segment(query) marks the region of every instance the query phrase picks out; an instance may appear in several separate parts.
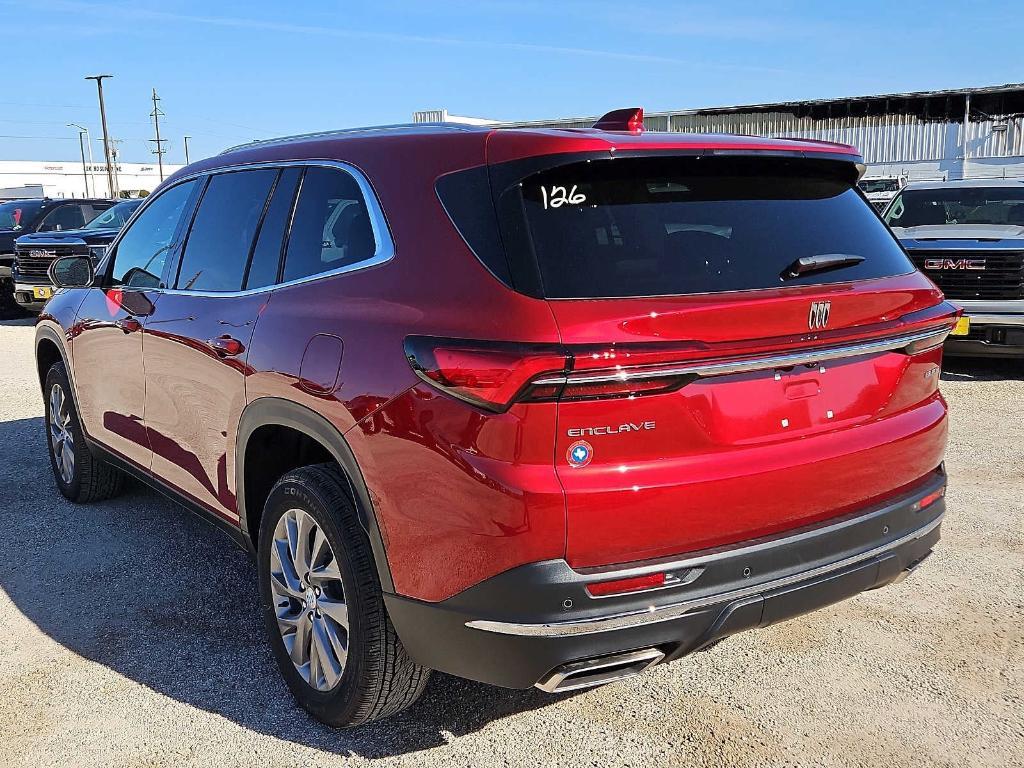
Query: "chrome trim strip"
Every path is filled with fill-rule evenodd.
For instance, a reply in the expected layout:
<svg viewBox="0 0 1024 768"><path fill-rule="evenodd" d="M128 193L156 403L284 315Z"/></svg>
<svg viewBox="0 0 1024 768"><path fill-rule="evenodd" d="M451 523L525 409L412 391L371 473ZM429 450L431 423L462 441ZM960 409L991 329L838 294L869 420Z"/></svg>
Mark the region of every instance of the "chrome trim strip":
<svg viewBox="0 0 1024 768"><path fill-rule="evenodd" d="M745 373L812 363L819 363L846 357L854 357L902 349L913 342L948 333L952 326L943 326L916 333L850 344L840 347L826 347L763 357L718 362L698 363L677 368L643 369L590 376L556 376L536 380L533 384L596 384L612 381L630 381L655 377L696 375L701 377L722 376L733 373Z"/></svg>
<svg viewBox="0 0 1024 768"><path fill-rule="evenodd" d="M364 198L377 247L374 256L365 261L298 279L253 289L233 292L214 292L183 290L168 288L145 289L149 292L216 298L230 298L259 294L353 272L359 271L385 263L395 256L395 247L386 218L378 198L369 180L358 167L343 161L313 158L300 160L287 160L232 164L194 172L174 180L174 184L160 190L159 194L150 195L124 225L115 239L107 247L107 255L97 269L97 275L106 270L107 256L114 253L120 241L139 215L147 209L153 199L157 198L173 186L198 178L228 172L297 166L304 167L329 167L348 173L356 182Z"/></svg>
<svg viewBox="0 0 1024 768"><path fill-rule="evenodd" d="M653 606L647 610L608 615L595 618L553 623L531 624L483 620L466 621L466 626L478 630L508 635L542 637L563 637L617 630L663 622L679 618L692 611L712 604L729 602L825 575L885 553L905 544L924 537L940 525L944 517L944 511L926 525L898 539L879 546L806 571L751 586L706 596L664 606Z"/></svg>
<svg viewBox="0 0 1024 768"><path fill-rule="evenodd" d="M1024 314L974 314L965 309L964 316L969 318L972 326L977 325L1019 325L1024 326Z"/></svg>

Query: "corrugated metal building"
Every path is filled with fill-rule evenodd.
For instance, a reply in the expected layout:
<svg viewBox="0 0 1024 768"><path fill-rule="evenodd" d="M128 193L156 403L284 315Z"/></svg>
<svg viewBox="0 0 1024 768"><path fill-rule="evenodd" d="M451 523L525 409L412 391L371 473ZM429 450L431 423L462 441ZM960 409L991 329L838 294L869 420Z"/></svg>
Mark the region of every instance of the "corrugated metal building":
<svg viewBox="0 0 1024 768"><path fill-rule="evenodd" d="M746 134L775 137L790 136L842 142L858 147L869 167L867 177L903 175L910 179L948 179L992 177L1024 177L1024 83L990 87L673 111L646 114L645 125L648 130L661 131ZM514 125L554 127L590 127L596 116L520 123ZM439 112L417 113L414 119L422 120Z"/></svg>

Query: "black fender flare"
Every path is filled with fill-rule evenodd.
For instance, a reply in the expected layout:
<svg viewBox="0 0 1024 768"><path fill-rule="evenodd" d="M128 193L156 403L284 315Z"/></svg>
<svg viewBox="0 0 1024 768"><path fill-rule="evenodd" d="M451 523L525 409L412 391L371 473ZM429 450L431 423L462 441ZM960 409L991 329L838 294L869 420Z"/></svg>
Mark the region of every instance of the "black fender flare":
<svg viewBox="0 0 1024 768"><path fill-rule="evenodd" d="M273 397L261 397L250 402L241 414L236 435L235 462L236 500L242 534L252 547L253 536L248 524L249 517L245 505L245 454L248 440L257 429L264 426L282 426L296 430L317 441L332 455L342 469L361 524L369 538L376 567L383 591L395 592L385 547L368 489L353 452L341 432L323 416L306 407L285 399Z"/></svg>

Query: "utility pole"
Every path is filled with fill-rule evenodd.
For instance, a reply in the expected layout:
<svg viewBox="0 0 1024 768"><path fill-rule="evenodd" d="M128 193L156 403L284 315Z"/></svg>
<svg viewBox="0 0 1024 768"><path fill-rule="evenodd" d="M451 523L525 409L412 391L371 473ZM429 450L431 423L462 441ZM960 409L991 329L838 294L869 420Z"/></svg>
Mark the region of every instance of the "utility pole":
<svg viewBox="0 0 1024 768"><path fill-rule="evenodd" d="M152 91L153 110L150 116L154 119L155 138L148 141L155 143L155 149L151 152L157 155L158 159L159 173L161 183L164 179L162 158L165 151L162 144L168 140L160 138L159 117L166 115L163 111L159 109L158 103L160 100L154 87Z"/></svg>
<svg viewBox="0 0 1024 768"><path fill-rule="evenodd" d="M98 196L94 172L94 164L90 133L88 128L79 124L69 123L67 127L72 127L77 128L80 132L84 132L86 141L86 146L88 147L89 169L88 178L92 183L92 194ZM89 193L89 185L87 181L87 196Z"/></svg>
<svg viewBox="0 0 1024 768"><path fill-rule="evenodd" d="M113 76L108 74L93 76L88 76L84 79L96 81L103 136L104 148L108 181L108 188L110 197L115 197L114 171L112 161L112 156L105 112L102 81Z"/></svg>
<svg viewBox="0 0 1024 768"><path fill-rule="evenodd" d="M113 160L113 181L114 187L110 197L119 198L120 194L119 178L117 172L117 166L119 155L119 151L117 146L125 141L121 139L110 138L111 152L111 156Z"/></svg>
<svg viewBox="0 0 1024 768"><path fill-rule="evenodd" d="M87 170L85 154L85 146L83 138L86 134L86 130L79 129L78 134L80 145L80 151L85 192L85 196L86 198L90 197L88 172ZM72 127L72 124L68 124L68 127Z"/></svg>
<svg viewBox="0 0 1024 768"><path fill-rule="evenodd" d="M188 142L191 136L184 136L184 146L185 164L187 165L190 163Z"/></svg>

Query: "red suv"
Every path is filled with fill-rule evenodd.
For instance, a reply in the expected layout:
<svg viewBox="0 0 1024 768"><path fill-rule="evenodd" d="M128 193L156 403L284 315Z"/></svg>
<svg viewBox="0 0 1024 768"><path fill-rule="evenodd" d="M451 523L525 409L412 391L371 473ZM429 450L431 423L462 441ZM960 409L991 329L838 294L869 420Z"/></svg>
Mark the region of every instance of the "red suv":
<svg viewBox="0 0 1024 768"><path fill-rule="evenodd" d="M641 132L635 115L614 113L590 130L500 129L437 125L351 130L260 142L227 151L177 172L135 214L95 269L87 257L64 257L50 271L60 289L39 319L36 348L54 476L61 493L77 503L112 496L131 474L218 521L255 553L269 642L299 703L328 724L353 725L397 712L420 696L431 668L502 686L562 691L605 683L711 645L734 632L769 624L900 579L932 551L944 510L947 408L938 388L942 344L958 312L914 266L856 187L861 159L849 146L821 142Z"/></svg>

